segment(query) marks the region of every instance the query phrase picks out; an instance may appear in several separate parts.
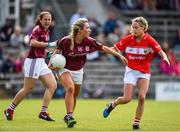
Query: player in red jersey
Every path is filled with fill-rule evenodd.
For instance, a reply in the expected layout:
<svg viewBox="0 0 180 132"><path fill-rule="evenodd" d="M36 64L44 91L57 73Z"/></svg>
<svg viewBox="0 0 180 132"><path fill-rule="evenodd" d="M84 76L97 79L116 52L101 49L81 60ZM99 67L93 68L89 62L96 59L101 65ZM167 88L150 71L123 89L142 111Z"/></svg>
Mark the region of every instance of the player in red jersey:
<svg viewBox="0 0 180 132"><path fill-rule="evenodd" d="M143 113L144 107L145 98L148 90L150 79L150 65L153 55L154 52L157 52L163 59L165 61L169 64L169 60L168 60L166 55L162 50L160 46L156 40L150 36L147 32L148 27L148 23L145 18L141 17L137 17L132 20L131 29L131 35L129 35L124 38L113 47L114 50L125 51L125 54L128 61L128 65L126 67L124 78L124 95L120 97L119 97L113 101L104 109L103 114L104 118L107 118L112 110L117 106L117 105L129 103L132 98L135 85L136 86L138 87L138 106L137 106L135 118L134 117L133 129L139 129L139 126L141 118Z"/></svg>
<svg viewBox="0 0 180 132"><path fill-rule="evenodd" d="M65 101L67 114L65 115L64 119L67 124L68 127L73 127L76 122L74 119L73 114L76 104L76 99L80 92L80 88L82 83L83 77L83 66L85 65L86 61L86 54L99 50L103 51L106 53L112 54L118 57L127 65L127 61L125 57L108 47L101 44L94 39L90 37L89 38L90 32L90 27L88 23L88 20L83 18L79 18L72 26L70 35L67 36L57 41L57 48L54 53L55 54L60 53L65 56L66 60L66 64L64 69L60 69L58 72L58 76L61 83L65 89L66 90ZM52 69L54 68L50 66Z"/></svg>
<svg viewBox="0 0 180 132"><path fill-rule="evenodd" d="M9 107L4 111L7 120L13 120L13 114L15 109L19 104L31 91L35 85L36 84L36 80L38 79L43 83L46 88L43 99L42 109L40 113L39 114L39 118L49 121L54 121L49 115L47 112L47 109L57 85L54 75L53 75L51 70L50 70L45 62L45 58L46 52L45 52L47 45L48 47L49 35L49 28L51 24L52 20L52 16L50 12L44 11L42 11L39 15L37 20L36 25L33 30L30 37L30 48L29 53L24 63L24 73L25 75L23 88L17 93Z"/></svg>

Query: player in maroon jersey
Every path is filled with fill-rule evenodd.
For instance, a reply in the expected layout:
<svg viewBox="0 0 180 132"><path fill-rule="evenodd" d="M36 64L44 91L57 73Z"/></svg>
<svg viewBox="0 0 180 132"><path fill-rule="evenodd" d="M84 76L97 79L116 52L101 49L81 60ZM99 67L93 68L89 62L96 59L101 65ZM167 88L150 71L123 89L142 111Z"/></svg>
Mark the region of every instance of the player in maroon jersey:
<svg viewBox="0 0 180 132"><path fill-rule="evenodd" d="M151 73L150 75L150 67L151 61L153 57L154 52L157 52L162 58L166 63L170 64L168 59L166 55L162 50L160 46L156 40L151 36L147 33L148 25L148 23L146 19L142 17L137 17L132 20L131 29L131 35L129 35L124 38L114 46L114 50L126 51L125 52L128 61L128 65L126 67L124 78L124 95L120 97L119 97L113 101L104 109L103 114L104 118L107 118L112 110L118 105L129 103L132 98L135 85L136 86L138 87L138 106L137 106L135 118L134 117L133 129L137 129L141 128L139 126L141 118L143 113L144 107L145 98L148 90Z"/></svg>
<svg viewBox="0 0 180 132"><path fill-rule="evenodd" d="M34 87L36 83L37 78L38 79L43 83L46 88L43 99L43 102L41 111L39 114L39 118L49 121L54 121L49 115L47 112L47 109L57 85L54 75L53 75L51 70L50 70L45 62L45 58L46 52L45 52L47 45L48 47L49 35L49 28L51 24L52 20L52 16L50 12L46 11L42 11L39 15L37 19L36 25L33 30L30 37L30 48L29 53L24 63L24 76L25 74L23 88L17 93L9 107L4 111L7 120L13 120L13 114L15 109L19 104L31 91Z"/></svg>
<svg viewBox="0 0 180 132"><path fill-rule="evenodd" d="M65 99L66 109L67 114L65 115L64 119L67 124L68 127L73 127L76 122L74 119L73 114L76 104L76 99L79 94L83 78L83 67L86 62L86 54L99 50L103 51L106 53L112 54L118 57L127 65L127 61L124 56L116 52L110 48L98 42L94 39L90 37L89 38L90 32L90 28L88 23L88 19L80 18L72 25L71 34L57 41L57 48L54 53L55 54L60 53L65 56L66 60L66 64L64 69L60 69L58 72L58 76L61 83L65 89L66 91ZM54 68L50 66L52 69Z"/></svg>

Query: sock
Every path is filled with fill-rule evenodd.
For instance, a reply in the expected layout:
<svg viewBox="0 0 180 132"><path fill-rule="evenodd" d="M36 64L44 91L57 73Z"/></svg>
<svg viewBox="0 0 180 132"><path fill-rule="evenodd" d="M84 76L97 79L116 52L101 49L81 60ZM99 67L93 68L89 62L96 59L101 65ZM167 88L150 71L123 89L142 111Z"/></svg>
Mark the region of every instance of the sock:
<svg viewBox="0 0 180 132"><path fill-rule="evenodd" d="M115 101L111 101L113 102L110 104L112 104L112 108L115 108L116 106Z"/></svg>
<svg viewBox="0 0 180 132"><path fill-rule="evenodd" d="M41 112L47 112L47 108L49 107L43 106L42 107Z"/></svg>
<svg viewBox="0 0 180 132"><path fill-rule="evenodd" d="M68 112L67 115L73 117L73 112Z"/></svg>
<svg viewBox="0 0 180 132"><path fill-rule="evenodd" d="M110 113L114 108L112 105L114 104L110 103L107 108L107 111Z"/></svg>
<svg viewBox="0 0 180 132"><path fill-rule="evenodd" d="M17 106L18 105L13 104L15 103L10 103L12 104L7 108L9 109L13 111L14 111Z"/></svg>
<svg viewBox="0 0 180 132"><path fill-rule="evenodd" d="M137 125L141 124L140 123L140 119L136 117L135 116L134 123L132 124Z"/></svg>

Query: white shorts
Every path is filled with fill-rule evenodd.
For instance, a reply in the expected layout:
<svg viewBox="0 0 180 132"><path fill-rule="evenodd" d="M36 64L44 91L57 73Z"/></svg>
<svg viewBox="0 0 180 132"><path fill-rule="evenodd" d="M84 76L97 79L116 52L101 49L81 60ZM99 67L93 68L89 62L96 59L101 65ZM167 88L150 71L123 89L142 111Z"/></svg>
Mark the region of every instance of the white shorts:
<svg viewBox="0 0 180 132"><path fill-rule="evenodd" d="M83 69L82 67L80 70L74 71L69 70L65 68L62 69L58 71L58 73L60 77L63 73L68 72L70 73L75 84L80 84L81 86L83 79L83 72L84 74Z"/></svg>
<svg viewBox="0 0 180 132"><path fill-rule="evenodd" d="M40 75L41 76L48 74L53 72L50 70L45 62L45 59L43 58L36 58L34 59L26 58L24 64L24 71L25 77L31 77L37 79L38 79Z"/></svg>
<svg viewBox="0 0 180 132"><path fill-rule="evenodd" d="M124 78L124 83L126 84L130 84L137 85L137 81L141 78L144 78L150 80L150 78L151 74L147 73L143 73L137 70L134 70L126 66L126 68Z"/></svg>

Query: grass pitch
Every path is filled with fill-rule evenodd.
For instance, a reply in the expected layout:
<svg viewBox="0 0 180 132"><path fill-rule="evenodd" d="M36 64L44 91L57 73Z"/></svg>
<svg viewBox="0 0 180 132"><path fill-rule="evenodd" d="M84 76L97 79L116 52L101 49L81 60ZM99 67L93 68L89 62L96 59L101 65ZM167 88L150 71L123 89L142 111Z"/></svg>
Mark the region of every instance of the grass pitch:
<svg viewBox="0 0 180 132"><path fill-rule="evenodd" d="M75 114L75 119L78 121L74 128L67 128L66 124L64 123L63 118L65 114L65 107L64 100L57 99L52 101L49 107L48 111L51 115L56 121L54 122L49 122L42 120L38 119L38 115L41 109L42 100L38 99L27 99L22 102L16 109L14 116L14 121L7 121L4 115L4 110L11 102L11 100L6 100L0 99L0 131L132 131L132 125L136 107L137 103L137 100L134 100L128 104L124 105L120 105L112 111L111 115L107 119L103 119L102 112L105 107L111 100L100 100L78 99ZM161 102L150 100L146 100L145 106L145 110L141 122L141 131L180 131L180 102Z"/></svg>

